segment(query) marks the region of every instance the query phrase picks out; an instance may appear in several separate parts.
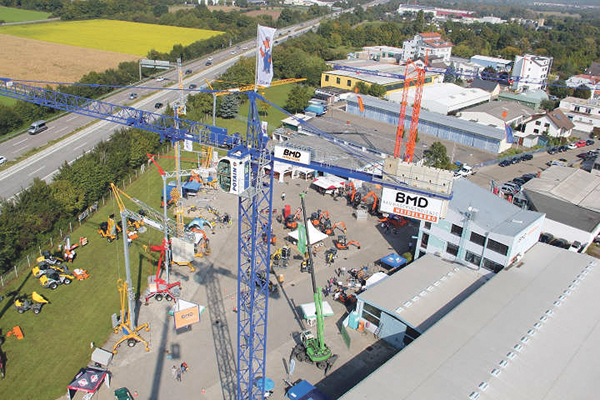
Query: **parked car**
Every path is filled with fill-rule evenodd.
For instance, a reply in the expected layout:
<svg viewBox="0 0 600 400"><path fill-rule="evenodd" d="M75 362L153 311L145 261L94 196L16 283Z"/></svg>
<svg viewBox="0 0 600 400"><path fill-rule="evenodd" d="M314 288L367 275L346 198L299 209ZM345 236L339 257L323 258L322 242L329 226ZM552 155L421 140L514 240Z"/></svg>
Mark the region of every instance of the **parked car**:
<svg viewBox="0 0 600 400"><path fill-rule="evenodd" d="M557 153L558 152L558 148L557 147L553 147L549 149L548 149L547 153L552 155Z"/></svg>
<svg viewBox="0 0 600 400"><path fill-rule="evenodd" d="M138 97L137 93L132 93L129 95L129 99L132 100L137 99Z"/></svg>
<svg viewBox="0 0 600 400"><path fill-rule="evenodd" d="M550 243L553 239L554 241L554 237L552 234L548 233L542 233L540 236L539 241L545 243Z"/></svg>
<svg viewBox="0 0 600 400"><path fill-rule="evenodd" d="M7 164L7 158L4 156L0 156L0 166L5 164L6 162Z"/></svg>
<svg viewBox="0 0 600 400"><path fill-rule="evenodd" d="M500 187L500 191L504 194L509 195L507 194L513 195L519 192L518 191L514 186L504 184Z"/></svg>
<svg viewBox="0 0 600 400"><path fill-rule="evenodd" d="M522 161L526 161L531 160L533 159L533 155L528 153L526 154L521 155L521 157L520 157Z"/></svg>
<svg viewBox="0 0 600 400"><path fill-rule="evenodd" d="M197 88L197 84L190 84L189 87L189 89L195 89Z"/></svg>
<svg viewBox="0 0 600 400"><path fill-rule="evenodd" d="M586 142L587 145L594 145L595 141L594 143L594 140L588 139Z"/></svg>
<svg viewBox="0 0 600 400"><path fill-rule="evenodd" d="M537 177L537 174L531 173L527 173L529 174L524 174L522 177L526 182L532 179Z"/></svg>
<svg viewBox="0 0 600 400"><path fill-rule="evenodd" d="M574 252L579 252L583 249L583 245L578 241L574 241L567 250Z"/></svg>
<svg viewBox="0 0 600 400"><path fill-rule="evenodd" d="M167 79L164 77L159 77L155 79L157 80L155 81L160 82L164 81Z"/></svg>
<svg viewBox="0 0 600 400"><path fill-rule="evenodd" d="M570 247L570 244L566 239L556 238L549 243L549 244L553 246L562 248L567 249Z"/></svg>
<svg viewBox="0 0 600 400"><path fill-rule="evenodd" d="M163 107L163 103L159 102L157 102L158 103L155 103L154 107L156 108L154 109L159 109Z"/></svg>
<svg viewBox="0 0 600 400"><path fill-rule="evenodd" d="M524 185L527 181L519 177L515 178L511 181L513 182L520 186Z"/></svg>
<svg viewBox="0 0 600 400"><path fill-rule="evenodd" d="M185 72L186 75L188 75L192 73L193 71L191 69L187 69Z"/></svg>
<svg viewBox="0 0 600 400"><path fill-rule="evenodd" d="M574 143L572 143L567 146L567 148L573 150L571 149L576 149L579 147Z"/></svg>
<svg viewBox="0 0 600 400"><path fill-rule="evenodd" d="M518 157L514 157L510 160L511 164L521 163L519 162L521 162L521 158L517 156Z"/></svg>
<svg viewBox="0 0 600 400"><path fill-rule="evenodd" d="M511 162L508 160L504 160L499 163L500 168L501 167L505 167L511 165Z"/></svg>
<svg viewBox="0 0 600 400"><path fill-rule="evenodd" d="M584 160L588 157L588 153L586 152L582 153L581 153L576 156L576 157L581 159Z"/></svg>
<svg viewBox="0 0 600 400"><path fill-rule="evenodd" d="M559 152L566 152L568 150L568 146L566 145L561 145L558 149Z"/></svg>
<svg viewBox="0 0 600 400"><path fill-rule="evenodd" d="M568 160L564 158L559 158L559 161L564 163L568 163Z"/></svg>
<svg viewBox="0 0 600 400"><path fill-rule="evenodd" d="M579 148L581 147L585 147L587 145L586 142L586 141L581 140L577 142L576 141L575 146Z"/></svg>

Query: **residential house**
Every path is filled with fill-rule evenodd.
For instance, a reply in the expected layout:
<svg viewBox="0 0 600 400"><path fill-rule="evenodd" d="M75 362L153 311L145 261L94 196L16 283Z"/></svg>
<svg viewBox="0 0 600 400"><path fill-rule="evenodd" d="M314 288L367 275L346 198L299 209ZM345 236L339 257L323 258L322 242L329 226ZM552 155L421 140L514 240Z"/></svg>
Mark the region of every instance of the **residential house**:
<svg viewBox="0 0 600 400"><path fill-rule="evenodd" d="M586 132L591 133L594 128L600 128L600 100L596 99L583 99L572 97L567 97L561 100L559 108L572 121L575 126L575 129Z"/></svg>
<svg viewBox="0 0 600 400"><path fill-rule="evenodd" d="M493 100L497 98L500 92L500 85L498 81L490 80L485 80L477 78L468 86L471 88L475 88L483 90L491 94L491 99Z"/></svg>
<svg viewBox="0 0 600 400"><path fill-rule="evenodd" d="M498 128L504 129L505 124L516 127L530 120L536 112L532 109L515 102L501 101L493 101L486 104L483 104L461 111L457 116L462 119Z"/></svg>
<svg viewBox="0 0 600 400"><path fill-rule="evenodd" d="M430 32L426 32L415 35L412 39L408 40L403 43L403 49L402 60L404 61L411 60L428 55L430 57L438 57L447 62L450 59L452 47L452 43L442 39L441 34Z"/></svg>
<svg viewBox="0 0 600 400"><path fill-rule="evenodd" d="M545 134L551 137L568 137L570 136L575 125L571 121L559 108L545 113L533 116L530 121L526 123L524 131L525 135L540 135Z"/></svg>
<svg viewBox="0 0 600 400"><path fill-rule="evenodd" d="M511 77L513 81L512 89L520 92L535 89L545 89L546 85L546 81L552 65L553 59L552 57L546 57L529 54L525 54L524 56L517 56L516 55Z"/></svg>
<svg viewBox="0 0 600 400"><path fill-rule="evenodd" d="M493 68L498 72L509 72L513 63L512 61L500 58L479 55L475 55L470 58L470 62L481 66L484 68L489 67Z"/></svg>

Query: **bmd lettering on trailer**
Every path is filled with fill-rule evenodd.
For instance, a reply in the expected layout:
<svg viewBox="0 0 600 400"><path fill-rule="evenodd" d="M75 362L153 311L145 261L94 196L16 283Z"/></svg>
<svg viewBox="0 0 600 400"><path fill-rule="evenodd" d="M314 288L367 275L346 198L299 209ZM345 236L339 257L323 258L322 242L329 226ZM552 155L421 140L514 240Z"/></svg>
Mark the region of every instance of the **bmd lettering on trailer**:
<svg viewBox="0 0 600 400"><path fill-rule="evenodd" d="M295 161L299 161L299 160L301 156L301 152L299 151L295 151L288 149L284 149L283 154L283 158L289 159Z"/></svg>

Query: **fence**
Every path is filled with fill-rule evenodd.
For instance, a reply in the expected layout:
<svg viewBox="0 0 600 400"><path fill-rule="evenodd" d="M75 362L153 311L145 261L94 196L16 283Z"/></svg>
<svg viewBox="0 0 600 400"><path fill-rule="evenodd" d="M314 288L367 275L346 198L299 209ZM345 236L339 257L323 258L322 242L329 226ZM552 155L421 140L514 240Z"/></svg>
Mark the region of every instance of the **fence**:
<svg viewBox="0 0 600 400"><path fill-rule="evenodd" d="M68 222L68 228L60 229L58 236L54 236L45 242L38 244L37 249L32 249L13 265L13 267L0 276L0 288L4 288L14 280L23 274L30 273L31 268L36 265L36 259L41 255L43 250L51 249L65 242L66 238L75 232L84 222L89 217L94 214L112 198L112 192L109 190L101 199ZM146 164L142 164L139 168L130 173L122 182L115 182L116 186L124 190L129 185L135 181L138 177L144 173L147 168ZM171 149L170 145L160 151L160 154L167 154Z"/></svg>

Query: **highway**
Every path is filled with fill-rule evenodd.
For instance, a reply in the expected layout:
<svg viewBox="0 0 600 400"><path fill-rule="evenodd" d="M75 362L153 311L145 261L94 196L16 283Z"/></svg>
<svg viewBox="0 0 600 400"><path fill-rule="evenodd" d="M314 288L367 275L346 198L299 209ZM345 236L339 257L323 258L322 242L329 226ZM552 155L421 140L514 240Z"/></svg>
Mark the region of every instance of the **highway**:
<svg viewBox="0 0 600 400"><path fill-rule="evenodd" d="M35 135L22 134L0 144L0 155L4 155L9 160L15 160L33 149L45 146L49 142L58 140L58 142L10 167L0 172L0 198L9 199L29 186L36 177L48 182L65 162L71 163L81 156L95 147L97 143L108 139L114 131L123 126L105 121L97 121L92 118L75 114L68 114L48 123L48 130ZM126 105L153 112L163 112L165 107L155 110L155 103L170 104L178 99L177 90L157 90L166 87L177 88L177 71L172 70L161 75L165 81L149 80L129 89L122 90L101 100L112 104ZM192 74L184 76L184 89L194 82L200 88L206 87L205 78L209 80L217 78L242 57L254 56L255 39L231 47L212 55L213 61L211 66L205 66L208 56L183 66L184 71L191 68ZM278 43L318 26L320 18L280 30L276 39ZM138 93L138 100L129 100L130 93ZM77 130L77 132L67 138L59 139Z"/></svg>

